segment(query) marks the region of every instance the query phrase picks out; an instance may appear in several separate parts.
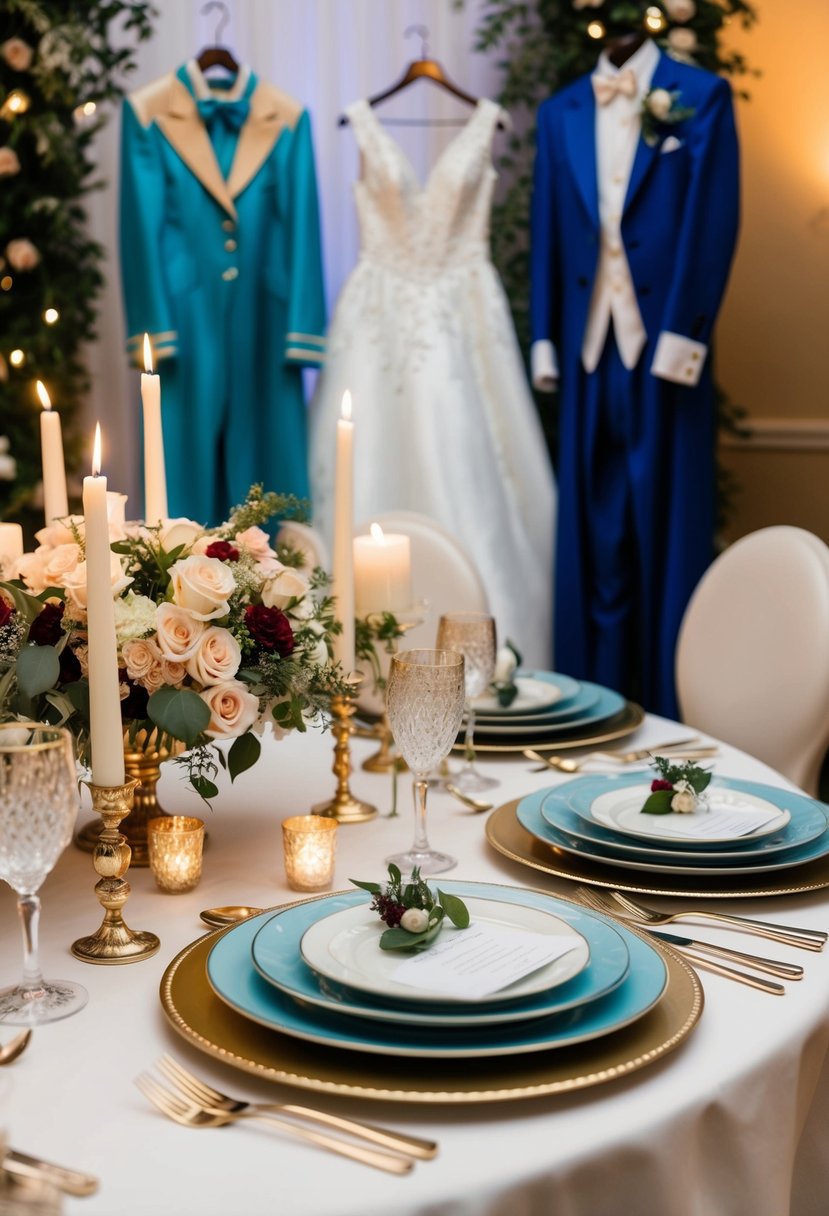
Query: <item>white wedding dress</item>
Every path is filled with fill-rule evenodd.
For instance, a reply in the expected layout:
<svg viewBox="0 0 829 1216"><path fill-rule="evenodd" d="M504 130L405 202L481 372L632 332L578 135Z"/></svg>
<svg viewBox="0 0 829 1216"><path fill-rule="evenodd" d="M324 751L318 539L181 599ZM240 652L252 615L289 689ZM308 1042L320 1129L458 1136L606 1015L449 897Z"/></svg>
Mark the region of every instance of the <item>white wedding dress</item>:
<svg viewBox="0 0 829 1216"><path fill-rule="evenodd" d="M355 523L392 510L414 510L435 519L456 537L477 566L485 584L500 643L510 637L530 666L550 664L553 542L555 490L545 443L528 385L505 294L489 255L489 218L496 174L491 159L492 136L502 110L493 101L481 100L473 115L436 161L424 187L419 184L412 165L363 100L346 110L362 155L362 178L354 185L361 232L361 258L341 292L328 337L326 362L311 408L311 475L315 525L331 537L336 423L346 387L353 396Z"/></svg>

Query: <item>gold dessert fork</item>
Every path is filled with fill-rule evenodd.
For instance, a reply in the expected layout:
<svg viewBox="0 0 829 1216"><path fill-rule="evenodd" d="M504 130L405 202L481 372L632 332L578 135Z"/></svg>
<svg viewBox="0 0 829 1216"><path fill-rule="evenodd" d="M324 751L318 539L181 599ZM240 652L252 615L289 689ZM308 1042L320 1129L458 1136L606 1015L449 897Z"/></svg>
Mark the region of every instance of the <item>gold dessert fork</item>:
<svg viewBox="0 0 829 1216"><path fill-rule="evenodd" d="M391 1131L387 1129L337 1116L316 1109L294 1104L254 1103L234 1098L211 1087L166 1053L158 1062L158 1068L173 1085L186 1097L212 1110L235 1113L247 1110L283 1114L324 1125L395 1151L423 1160L433 1159L437 1154L439 1146L433 1141Z"/></svg>
<svg viewBox="0 0 829 1216"><path fill-rule="evenodd" d="M274 1125L286 1133L334 1153L387 1172L397 1174L409 1173L415 1164L413 1158L392 1155L300 1126L287 1119L281 1119L277 1115L258 1110L218 1111L186 1099L162 1086L148 1074L142 1074L135 1079L136 1086L149 1102L170 1119L182 1125L197 1128L220 1127L248 1119L260 1120Z"/></svg>
<svg viewBox="0 0 829 1216"><path fill-rule="evenodd" d="M686 909L673 913L659 913L615 891L610 893L612 898L619 906L619 915L625 915L642 923L654 926L665 925L682 919L695 918L708 919L740 928L751 933L787 944L817 951L822 950L829 936L825 931L800 928L703 909Z"/></svg>

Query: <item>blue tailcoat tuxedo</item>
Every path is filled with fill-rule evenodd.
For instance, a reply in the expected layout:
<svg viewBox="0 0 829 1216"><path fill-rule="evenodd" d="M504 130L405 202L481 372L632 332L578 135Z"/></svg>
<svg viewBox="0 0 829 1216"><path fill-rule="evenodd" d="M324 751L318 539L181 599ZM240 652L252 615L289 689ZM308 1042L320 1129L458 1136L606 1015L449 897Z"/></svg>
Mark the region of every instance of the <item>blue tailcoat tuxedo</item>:
<svg viewBox="0 0 829 1216"><path fill-rule="evenodd" d="M252 482L263 482L268 489L308 496L306 421L301 368L320 365L324 349L325 317L316 183L309 115L291 98L251 74L237 101L210 99L192 64L138 91L125 101L123 111L121 182L121 254L129 352L140 363L143 332L149 332L159 364L170 513L214 524L226 518L229 507L243 499ZM194 79L201 82L202 99L195 96Z"/></svg>
<svg viewBox="0 0 829 1216"><path fill-rule="evenodd" d="M656 147L639 139L621 219L621 235L648 341L634 369L622 366L611 329L599 366L588 375L580 358L599 255L600 232L596 159L596 109L590 76L583 76L541 105L538 114L537 154L532 213L532 339L553 341L558 351L561 384L560 417L559 502L555 596L555 663L562 670L637 694L651 711L677 716L673 673L676 636L688 598L713 555L715 410L709 360L695 388L656 377L649 371L660 332L708 344L727 278L738 227L738 153L729 86L717 76L660 55L650 86L679 93L679 104L695 112L680 124L661 127ZM675 137L664 154L661 144L669 134Z"/></svg>

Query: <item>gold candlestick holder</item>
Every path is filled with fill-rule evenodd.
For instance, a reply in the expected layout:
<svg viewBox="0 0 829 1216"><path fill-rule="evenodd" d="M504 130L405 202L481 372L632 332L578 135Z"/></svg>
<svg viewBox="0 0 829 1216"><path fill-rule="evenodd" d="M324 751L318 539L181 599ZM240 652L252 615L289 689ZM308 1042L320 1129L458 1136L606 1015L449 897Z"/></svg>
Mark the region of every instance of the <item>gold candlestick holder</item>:
<svg viewBox="0 0 829 1216"><path fill-rule="evenodd" d="M332 731L335 739L334 756L332 770L337 780L337 787L333 799L327 802L313 805L312 814L333 818L342 823L355 823L367 821L377 816L377 807L354 797L350 790L349 779L352 769L350 751L350 737L354 730L352 719L356 710L356 693L360 682L359 678L349 692L331 697Z"/></svg>
<svg viewBox="0 0 829 1216"><path fill-rule="evenodd" d="M109 787L88 783L92 798L93 808L99 814L104 825L94 849L93 864L99 879L95 887L97 897L104 910L103 922L94 934L77 939L71 947L72 955L83 961L96 964L122 964L149 958L159 950L160 940L154 933L131 931L123 920L122 909L132 889L124 877L130 865L131 849L124 836L118 830L120 823L131 811L137 780L131 779L122 785Z"/></svg>

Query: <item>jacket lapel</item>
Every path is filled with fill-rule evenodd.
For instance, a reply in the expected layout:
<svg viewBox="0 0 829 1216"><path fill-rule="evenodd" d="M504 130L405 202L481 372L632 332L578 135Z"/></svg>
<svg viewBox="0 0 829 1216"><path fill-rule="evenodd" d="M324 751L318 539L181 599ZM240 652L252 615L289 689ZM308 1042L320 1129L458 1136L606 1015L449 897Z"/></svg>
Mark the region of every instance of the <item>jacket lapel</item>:
<svg viewBox="0 0 829 1216"><path fill-rule="evenodd" d="M625 213L630 207L649 172L655 163L660 151L661 140L650 146L640 134L623 209ZM660 58L653 75L648 91L658 88L674 91L677 86L673 73L673 62L668 56L660 53Z"/></svg>
<svg viewBox="0 0 829 1216"><path fill-rule="evenodd" d="M231 194L222 175L206 129L197 110L195 100L181 81L174 77L171 83L167 113L157 114L157 122L165 136L181 158L205 188L235 221L237 215Z"/></svg>
<svg viewBox="0 0 829 1216"><path fill-rule="evenodd" d="M579 83L579 87L574 90L565 115L565 141L572 169L583 201L594 226L598 229L599 221L595 128L595 101L590 77L586 76Z"/></svg>
<svg viewBox="0 0 829 1216"><path fill-rule="evenodd" d="M228 193L232 199L237 197L253 178L266 159L284 128L293 126L301 113L301 107L285 94L273 86L259 82L252 95L249 118L241 130L227 184Z"/></svg>

